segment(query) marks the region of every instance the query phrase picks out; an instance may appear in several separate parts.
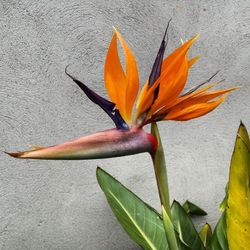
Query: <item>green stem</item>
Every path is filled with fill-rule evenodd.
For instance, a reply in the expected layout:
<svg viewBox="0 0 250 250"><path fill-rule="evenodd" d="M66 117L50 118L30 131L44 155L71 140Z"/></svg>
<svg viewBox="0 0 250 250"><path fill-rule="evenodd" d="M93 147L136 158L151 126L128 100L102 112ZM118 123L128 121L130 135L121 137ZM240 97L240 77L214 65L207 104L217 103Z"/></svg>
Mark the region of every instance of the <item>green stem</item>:
<svg viewBox="0 0 250 250"><path fill-rule="evenodd" d="M157 140L158 144L157 146L157 150L153 153L151 155L153 162L156 177L159 195L160 197L161 203L169 217L171 218L170 204L169 191L168 183L167 172L164 154L160 137L159 131L156 123L152 123L151 128L151 134L155 136Z"/></svg>
<svg viewBox="0 0 250 250"><path fill-rule="evenodd" d="M157 182L159 196L161 201L164 227L169 247L170 250L178 250L177 242L174 229L171 218L170 200L167 174L167 170L166 166L164 153L162 145L158 128L156 123L152 123L151 126L151 134L155 136L157 140L158 143L156 151L151 154L152 159L154 167L155 174Z"/></svg>

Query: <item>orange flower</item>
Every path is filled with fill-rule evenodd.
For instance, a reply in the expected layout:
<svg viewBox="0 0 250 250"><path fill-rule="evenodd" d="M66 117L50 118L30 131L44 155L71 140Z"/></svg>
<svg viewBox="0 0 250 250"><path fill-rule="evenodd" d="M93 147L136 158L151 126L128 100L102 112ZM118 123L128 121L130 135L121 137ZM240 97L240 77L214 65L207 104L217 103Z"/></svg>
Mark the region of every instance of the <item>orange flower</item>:
<svg viewBox="0 0 250 250"><path fill-rule="evenodd" d="M21 152L7 153L14 157L20 158L51 159L87 159L113 157L138 153L145 152L153 153L157 146L157 141L155 137L143 130L143 126L150 123L165 120L174 120L183 121L193 119L206 114L214 109L225 100L226 94L237 88L232 88L208 92L206 91L217 84L211 84L205 87L201 88L205 83L210 81L211 79L195 87L182 95L182 92L187 80L189 68L197 61L199 57L188 59L188 50L198 36L195 36L171 53L167 58L163 59L166 46L167 28L162 41L150 75L148 80L142 89L137 102L135 115L132 121L132 113L134 104L138 93L139 85L139 80L137 66L133 54L119 32L115 29L107 54L104 70L104 78L107 91L111 101L102 97L90 89L84 84L72 76L65 70L66 74L81 88L91 101L100 106L110 117L114 122L117 128L96 133L92 135L84 137L53 146L49 147L35 147L34 150ZM119 40L125 56L125 71L123 68L119 58L117 44L117 38Z"/></svg>
<svg viewBox="0 0 250 250"><path fill-rule="evenodd" d="M186 42L163 60L163 56L166 44L165 38L166 32L156 59L149 79L141 90L136 107L136 113L133 125L140 127L151 122L165 120L173 120L184 121L196 118L209 113L225 100L226 96L225 94L238 88L230 88L223 90L216 90L208 93L207 90L215 86L215 83L201 89L200 88L204 83L192 89L185 94L181 94L186 83L189 69L199 58L198 56L188 60L188 51L192 44L198 38L198 34ZM139 83L136 62L132 53L119 32L115 29L113 37L111 41L106 60L104 74L105 85L110 98L115 104L124 120L128 123L131 123L132 110L138 90ZM118 38L122 46L126 62L126 71L123 70L118 54L116 39Z"/></svg>

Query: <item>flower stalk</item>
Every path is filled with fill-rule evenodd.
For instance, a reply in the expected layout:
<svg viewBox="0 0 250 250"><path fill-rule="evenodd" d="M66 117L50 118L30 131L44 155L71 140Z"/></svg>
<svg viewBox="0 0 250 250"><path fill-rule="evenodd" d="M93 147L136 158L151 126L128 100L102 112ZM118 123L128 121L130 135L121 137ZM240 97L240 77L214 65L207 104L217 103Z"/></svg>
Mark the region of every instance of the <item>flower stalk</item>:
<svg viewBox="0 0 250 250"><path fill-rule="evenodd" d="M169 249L172 250L178 250L177 240L176 240L174 227L171 218L170 199L168 182L167 171L165 160L164 153L162 145L158 128L156 123L155 122L151 124L151 133L156 139L158 144L157 148L151 155L154 167L155 174L157 182L159 196L160 198L162 209L163 220L167 241L169 245Z"/></svg>
<svg viewBox="0 0 250 250"><path fill-rule="evenodd" d="M151 134L157 139L158 147L157 145L157 150L152 153L151 155L153 163L157 182L158 190L161 202L161 204L164 208L169 217L171 218L170 206L170 202L169 191L167 173L165 159L161 141L159 131L156 123L152 123L151 126Z"/></svg>

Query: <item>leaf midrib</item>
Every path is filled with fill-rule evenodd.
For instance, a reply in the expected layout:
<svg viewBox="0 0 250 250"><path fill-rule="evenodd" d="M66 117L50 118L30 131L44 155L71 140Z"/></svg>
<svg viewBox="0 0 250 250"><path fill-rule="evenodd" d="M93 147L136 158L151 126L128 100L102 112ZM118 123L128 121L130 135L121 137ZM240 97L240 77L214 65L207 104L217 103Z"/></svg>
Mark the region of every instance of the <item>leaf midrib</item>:
<svg viewBox="0 0 250 250"><path fill-rule="evenodd" d="M129 212L117 198L112 192L109 192L116 201L121 207L127 215L131 221L135 226L139 232L143 237L151 248L153 250L157 250L156 246L149 240L151 239L148 239L144 232L140 229L140 227L129 213Z"/></svg>

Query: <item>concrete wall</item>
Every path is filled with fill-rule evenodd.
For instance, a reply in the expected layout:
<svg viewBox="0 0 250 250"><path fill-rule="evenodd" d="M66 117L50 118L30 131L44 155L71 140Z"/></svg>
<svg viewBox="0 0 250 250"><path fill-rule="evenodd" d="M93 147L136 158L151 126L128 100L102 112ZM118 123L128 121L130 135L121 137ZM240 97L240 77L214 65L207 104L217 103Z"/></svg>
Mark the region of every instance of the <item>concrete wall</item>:
<svg viewBox="0 0 250 250"><path fill-rule="evenodd" d="M30 145L50 145L108 128L113 126L107 115L87 99L79 89L64 73L65 66L69 64L69 71L102 95L106 95L103 83L103 67L106 53L112 34L112 24L118 27L136 56L140 73L140 83L144 83L148 76L168 20L172 17L168 52L180 45L180 38L187 39L197 33L202 34L191 50L191 55L201 54L202 58L191 70L188 87L207 79L217 70L222 69L217 79L227 79L220 87L242 86L242 89L231 94L226 102L212 113L202 118L188 122L163 122L159 125L166 153L172 198L182 201L189 199L197 203L208 211L209 216L196 222L198 226L207 221L214 225L219 217L218 206L223 197L236 132L241 118L250 129L249 94L249 21L249 2L244 0L236 1L133 1L78 0L66 1L45 0L37 1L12 1L1 0L0 5L0 77L1 81L0 94L0 151L24 150ZM114 159L83 161L50 161L16 160L0 152L0 249L12 250L31 249L139 249L125 233L115 219L95 179L95 168L99 165L116 177L154 207L159 208L159 203L152 165L148 154Z"/></svg>

